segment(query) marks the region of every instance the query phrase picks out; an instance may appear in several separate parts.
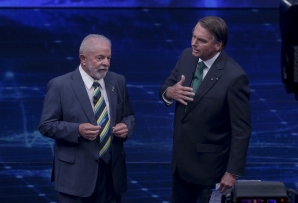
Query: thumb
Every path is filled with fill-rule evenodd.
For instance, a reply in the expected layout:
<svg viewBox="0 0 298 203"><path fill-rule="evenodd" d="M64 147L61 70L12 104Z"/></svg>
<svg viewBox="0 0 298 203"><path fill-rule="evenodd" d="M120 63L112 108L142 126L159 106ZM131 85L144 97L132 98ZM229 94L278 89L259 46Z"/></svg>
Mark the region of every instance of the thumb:
<svg viewBox="0 0 298 203"><path fill-rule="evenodd" d="M183 84L185 80L185 76L183 75L181 75L181 79L178 83L178 84L183 85Z"/></svg>

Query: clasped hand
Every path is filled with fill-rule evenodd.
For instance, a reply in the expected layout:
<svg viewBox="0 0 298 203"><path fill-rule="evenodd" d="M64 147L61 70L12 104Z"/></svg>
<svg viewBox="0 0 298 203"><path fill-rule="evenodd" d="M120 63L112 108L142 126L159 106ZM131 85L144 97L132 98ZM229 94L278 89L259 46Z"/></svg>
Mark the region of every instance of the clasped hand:
<svg viewBox="0 0 298 203"><path fill-rule="evenodd" d="M166 99L175 100L185 105L187 105L187 102L192 101L193 101L193 98L191 98L195 95L192 88L190 87L188 87L182 86L185 80L185 76L183 75L182 74L181 78L182 79L173 86L168 88L165 94Z"/></svg>
<svg viewBox="0 0 298 203"><path fill-rule="evenodd" d="M79 125L79 135L83 137L88 140L95 140L97 137L101 128L101 126L97 126L89 123L83 123ZM112 127L112 133L116 136L121 138L125 138L126 137L128 133L128 129L125 123L119 123Z"/></svg>

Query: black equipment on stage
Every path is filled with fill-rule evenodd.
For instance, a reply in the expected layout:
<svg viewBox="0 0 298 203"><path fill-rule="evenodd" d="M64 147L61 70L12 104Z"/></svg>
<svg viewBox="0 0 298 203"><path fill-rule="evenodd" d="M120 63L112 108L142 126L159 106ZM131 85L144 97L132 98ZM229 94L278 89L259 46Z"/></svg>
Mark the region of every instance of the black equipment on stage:
<svg viewBox="0 0 298 203"><path fill-rule="evenodd" d="M236 183L231 193L231 197L230 198L232 202L237 203L287 203L288 201L288 197L287 190L284 185L284 184L280 182L262 181L251 181L247 182L242 182Z"/></svg>
<svg viewBox="0 0 298 203"><path fill-rule="evenodd" d="M297 100L298 100L298 0L281 0L279 8L280 12L280 26L282 41L281 59L282 73L282 82L284 83L287 93L294 93Z"/></svg>
<svg viewBox="0 0 298 203"><path fill-rule="evenodd" d="M210 203L298 203L298 191L291 189L287 189L284 184L285 183L280 182L266 181L261 181L249 180L247 181L236 182L233 188L226 192L221 193L221 197L217 197L213 198L211 197Z"/></svg>

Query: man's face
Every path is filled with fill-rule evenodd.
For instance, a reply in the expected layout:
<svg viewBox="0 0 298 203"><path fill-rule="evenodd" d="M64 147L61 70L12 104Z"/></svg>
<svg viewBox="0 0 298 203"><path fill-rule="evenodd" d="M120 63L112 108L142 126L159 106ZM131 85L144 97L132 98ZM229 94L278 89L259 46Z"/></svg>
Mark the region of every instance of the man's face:
<svg viewBox="0 0 298 203"><path fill-rule="evenodd" d="M192 54L196 57L198 57L205 61L213 57L220 49L222 45L222 43L217 43L213 41L213 35L207 30L200 25L200 23L198 23L195 27L193 31L193 34L191 42L192 48Z"/></svg>
<svg viewBox="0 0 298 203"><path fill-rule="evenodd" d="M92 51L88 52L88 54L84 55L80 55L82 68L93 78L98 80L105 77L106 73L107 73L110 66L111 53L111 49L110 45L106 42L102 40L98 40L94 42L94 43Z"/></svg>

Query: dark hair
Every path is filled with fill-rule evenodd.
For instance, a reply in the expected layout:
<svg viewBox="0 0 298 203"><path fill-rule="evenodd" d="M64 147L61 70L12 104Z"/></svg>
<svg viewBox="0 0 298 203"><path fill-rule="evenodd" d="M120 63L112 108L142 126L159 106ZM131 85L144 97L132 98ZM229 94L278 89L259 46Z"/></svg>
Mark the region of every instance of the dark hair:
<svg viewBox="0 0 298 203"><path fill-rule="evenodd" d="M226 24L224 20L218 17L214 16L208 16L199 20L200 25L204 28L208 30L214 37L214 41L217 43L221 42L222 44L221 50L224 50L226 47L228 40L228 29Z"/></svg>

